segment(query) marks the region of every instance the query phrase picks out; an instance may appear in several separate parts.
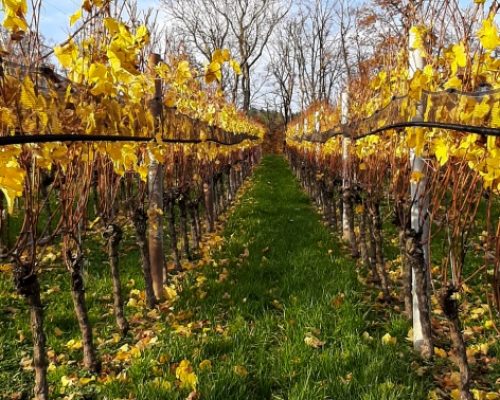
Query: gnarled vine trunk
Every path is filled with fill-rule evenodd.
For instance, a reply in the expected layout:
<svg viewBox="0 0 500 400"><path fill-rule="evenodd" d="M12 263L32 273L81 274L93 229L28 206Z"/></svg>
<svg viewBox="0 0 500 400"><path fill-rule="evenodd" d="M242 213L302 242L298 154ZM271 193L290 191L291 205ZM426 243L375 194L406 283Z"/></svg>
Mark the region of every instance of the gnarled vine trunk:
<svg viewBox="0 0 500 400"><path fill-rule="evenodd" d="M26 299L30 313L30 325L33 342L33 364L35 376L34 396L36 400L49 400L47 374L46 339L44 328L44 317L43 306L40 295L40 287L37 274L32 270L32 266L17 260L14 272L14 279L17 292Z"/></svg>
<svg viewBox="0 0 500 400"><path fill-rule="evenodd" d="M114 224L109 224L103 235L107 241L108 251L108 256L110 264L113 288L113 307L116 321L122 337L126 335L129 329L129 324L125 317L124 308L124 302L122 294L122 289L120 277L119 262L119 247L123 234L121 228Z"/></svg>
<svg viewBox="0 0 500 400"><path fill-rule="evenodd" d="M428 277L425 258L422 243L422 234L416 232L412 229L407 229L405 233L406 255L406 259L414 277L413 288L418 305L419 317L419 322L421 326L422 338L420 343L415 343L416 347L420 349L420 352L423 358L429 358L433 355L432 332L430 316L430 307L428 295Z"/></svg>
<svg viewBox="0 0 500 400"><path fill-rule="evenodd" d="M145 282L145 293L146 303L148 308L153 308L157 301L153 287L153 282L151 274L151 269L148 244L146 235L147 229L147 215L142 209L138 208L134 212L133 219L134 227L136 234L136 242L138 246L140 254L142 270Z"/></svg>
<svg viewBox="0 0 500 400"><path fill-rule="evenodd" d="M82 337L83 355L83 362L85 367L90 371L96 373L100 371L101 365L94 346L92 328L89 319L85 296L85 288L83 274L83 255L77 251L74 255L70 250L67 250L65 256L66 266L70 274L70 286L72 299L74 304L74 308Z"/></svg>
<svg viewBox="0 0 500 400"><path fill-rule="evenodd" d="M456 362L458 365L460 373L460 392L461 400L473 400L473 397L470 391L471 377L470 369L467 358L465 342L461 332L458 307L457 301L452 297L457 291L456 287L451 286L442 291L440 295L440 301L443 312L448 322L451 337L456 357Z"/></svg>

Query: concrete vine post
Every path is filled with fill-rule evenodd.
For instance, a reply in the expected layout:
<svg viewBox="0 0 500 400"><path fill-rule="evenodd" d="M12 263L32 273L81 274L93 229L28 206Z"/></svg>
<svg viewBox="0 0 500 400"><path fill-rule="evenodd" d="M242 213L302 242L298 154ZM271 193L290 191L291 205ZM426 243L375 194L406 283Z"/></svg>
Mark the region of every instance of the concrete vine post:
<svg viewBox="0 0 500 400"><path fill-rule="evenodd" d="M160 161L157 160L152 152L149 152L150 162L148 173L148 191L149 195L148 226L148 243L150 259L150 264L153 287L154 292L157 299L162 299L165 262L163 236L163 192L164 168ZM151 54L149 58L148 68L151 76L155 77L155 92L153 97L149 101L149 109L155 121L155 132L159 129L161 121L162 110L161 97L161 80L157 78L155 69L160 60L159 54Z"/></svg>
<svg viewBox="0 0 500 400"><path fill-rule="evenodd" d="M412 174L411 191L411 223L406 235L406 255L412 271L412 287L413 313L412 317L413 327L413 338L414 348L425 358L430 358L433 353L432 337L430 315L430 305L428 293L428 285L429 255L426 247L429 242L429 223L427 211L429 201L426 193L427 177L427 168L425 160L415 147L410 152L410 161ZM409 76L410 80L418 71L424 70L424 58L422 52L418 47L417 43L419 39L417 30L414 28L410 30L409 43ZM413 121L423 120L424 115L424 105L421 99L417 106L417 112ZM418 175L419 179L415 179Z"/></svg>

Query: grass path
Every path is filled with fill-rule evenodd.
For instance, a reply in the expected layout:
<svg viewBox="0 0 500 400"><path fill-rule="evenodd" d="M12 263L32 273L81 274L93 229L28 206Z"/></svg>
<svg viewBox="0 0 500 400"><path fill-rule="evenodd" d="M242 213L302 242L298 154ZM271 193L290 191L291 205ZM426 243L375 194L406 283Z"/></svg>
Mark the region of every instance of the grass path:
<svg viewBox="0 0 500 400"><path fill-rule="evenodd" d="M126 341L117 341L110 308L111 288L104 254L98 246L89 250L88 295L91 317L106 373L113 379L87 377L75 362L81 357L80 351L68 349L67 342L78 337L77 325L73 315L65 271L59 268L42 276L50 352L56 355L57 361L49 376L54 398L91 399L186 399L191 389L177 387L176 368L181 360L189 360L197 377L199 399L229 400L294 399L376 400L425 399L432 377L419 377L411 371L412 353L405 339L409 326L397 315L384 322L365 298L374 296L358 280L354 265L324 226L281 157L269 156L264 159L228 220L221 238L222 247L208 266L188 272L176 287L179 296L171 308L152 313L133 307L126 307L133 329ZM11 281L0 281L0 309L20 308L15 313L0 315L0 376L6 383L7 394L30 389L32 374L19 368L19 360L30 354L29 340L18 341L19 332L30 338L26 308L12 295ZM134 296L141 287L138 255L132 243L127 243L122 263L124 287ZM129 356L128 345L133 346L147 334L157 342L134 358ZM397 339L396 345L383 345L380 338L388 332ZM58 295L50 294L54 286L58 287ZM69 377L73 383L65 385Z"/></svg>
<svg viewBox="0 0 500 400"><path fill-rule="evenodd" d="M189 338L180 347L194 347L199 350L195 362L205 359L212 360L213 367L210 372L199 376L201 398L220 399L426 399L425 383L410 372L411 355L407 344L383 346L380 339L388 330L402 344L408 328L402 321L394 320L383 326L372 321L372 312L362 301L362 287L357 279L354 264L343 255L294 179L282 158L273 156L266 158L257 170L251 187L227 223L225 231L227 242L220 256L225 266L204 270L206 298L200 300L194 290L181 295L182 308L193 310L201 321L205 319L228 330L224 335ZM361 336L367 331L374 340L366 340ZM305 342L306 336L308 342L319 347L308 346Z"/></svg>

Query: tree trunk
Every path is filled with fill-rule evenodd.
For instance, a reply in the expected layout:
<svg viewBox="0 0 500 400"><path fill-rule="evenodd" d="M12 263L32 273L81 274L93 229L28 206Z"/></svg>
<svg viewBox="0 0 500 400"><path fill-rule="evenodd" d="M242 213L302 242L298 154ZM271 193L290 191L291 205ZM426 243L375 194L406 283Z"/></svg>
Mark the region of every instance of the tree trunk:
<svg viewBox="0 0 500 400"><path fill-rule="evenodd" d="M183 250L186 257L190 260L192 260L192 256L190 248L189 236L188 225L188 217L186 201L186 194L181 194L179 198L179 203L178 201L180 213L180 225L181 233L183 241Z"/></svg>
<svg viewBox="0 0 500 400"><path fill-rule="evenodd" d="M329 199L328 197L329 202L331 219L331 227L336 231L338 223L337 212L336 204L334 194L333 192L329 194Z"/></svg>
<svg viewBox="0 0 500 400"><path fill-rule="evenodd" d="M215 218L214 203L213 182L213 178L209 178L211 179L203 184L204 199L205 205L205 210L207 222L209 232L215 232Z"/></svg>
<svg viewBox="0 0 500 400"><path fill-rule="evenodd" d="M229 177L229 183L231 196L231 200L234 201L235 199L236 194L237 190L235 179L235 173L234 166L232 166L230 170Z"/></svg>
<svg viewBox="0 0 500 400"><path fill-rule="evenodd" d="M410 321L413 314L412 289L412 271L406 256L405 245L405 232L403 228L399 228L398 239L399 237L399 244L403 274L402 278L403 280L403 296L404 300L405 314Z"/></svg>
<svg viewBox="0 0 500 400"><path fill-rule="evenodd" d="M371 269L371 264L368 251L367 239L366 214L366 210L365 201L363 198L363 203L362 208L363 206L359 220L359 243L360 253L361 259L365 267L369 270Z"/></svg>
<svg viewBox="0 0 500 400"><path fill-rule="evenodd" d="M377 267L377 262L376 247L374 229L371 217L369 214L369 208L368 203L369 202L365 201L366 206L364 209L364 217L366 225L366 230L367 238L366 245L367 249L369 266L371 271L372 275L373 282L377 285L381 285L382 280L379 274Z"/></svg>
<svg viewBox="0 0 500 400"><path fill-rule="evenodd" d="M440 301L443 312L449 324L451 337L456 356L456 361L460 371L460 384L461 382L460 392L461 400L473 400L473 397L470 391L471 375L466 352L466 348L460 326L458 306L457 301L452 297L458 290L452 286L443 290L440 297Z"/></svg>
<svg viewBox="0 0 500 400"><path fill-rule="evenodd" d="M110 224L107 228L103 235L108 242L108 255L110 264L113 287L113 305L116 321L122 337L125 337L129 329L129 325L125 317L124 308L124 302L122 294L122 289L120 277L119 262L119 248L123 233L120 227L114 224Z"/></svg>
<svg viewBox="0 0 500 400"><path fill-rule="evenodd" d="M371 198L368 203L369 205L369 210L372 222L372 226L373 242L375 246L376 262L376 267L378 271L378 274L381 280L381 287L386 301L390 301L390 291L389 282L385 266L385 261L383 253L383 246L382 225L378 200Z"/></svg>
<svg viewBox="0 0 500 400"><path fill-rule="evenodd" d="M344 232L346 241L349 243L352 257L356 258L360 257L357 248L356 238L354 230L354 215L352 194L352 190L350 184L344 188L343 193L343 210L346 224L343 228L347 228Z"/></svg>
<svg viewBox="0 0 500 400"><path fill-rule="evenodd" d="M40 296L40 287L37 274L33 271L30 265L18 261L14 273L15 284L17 292L25 298L30 310L30 325L33 342L33 363L35 374L34 399L39 400L49 400L47 376L46 342L46 338L43 325L44 322L43 307Z"/></svg>
<svg viewBox="0 0 500 400"><path fill-rule="evenodd" d="M156 303L156 300L151 273L151 269L149 253L149 249L146 236L147 226L147 217L144 211L138 208L134 212L133 221L136 234L136 241L139 248L141 259L142 270L145 282L146 306L151 309L155 307Z"/></svg>
<svg viewBox="0 0 500 400"><path fill-rule="evenodd" d="M248 63L244 63L241 67L242 67L242 81L243 101L243 105L242 107L243 111L247 112L250 110L251 96L251 91L250 72L250 68L248 65Z"/></svg>
<svg viewBox="0 0 500 400"><path fill-rule="evenodd" d="M70 279L71 293L75 311L82 337L83 353L83 362L85 367L91 372L98 373L101 366L97 356L93 341L93 337L92 328L89 320L85 297L85 292L83 276L83 255L79 254L73 255L69 250L66 259L66 264L70 274Z"/></svg>
<svg viewBox="0 0 500 400"><path fill-rule="evenodd" d="M191 222L193 234L193 240L196 251L199 251L201 240L201 226L199 216L199 210L198 201L194 201L189 203L189 210L191 218Z"/></svg>
<svg viewBox="0 0 500 400"><path fill-rule="evenodd" d="M168 224L170 236L171 246L172 253L175 265L176 271L178 272L182 270L182 268L180 260L180 256L178 248L178 240L176 227L175 210L175 201L173 198L169 198L167 203L168 217Z"/></svg>
<svg viewBox="0 0 500 400"><path fill-rule="evenodd" d="M406 256L405 231L405 210L404 201L399 198L395 199L393 226L394 225L398 231L398 243L401 260L402 274L402 286L404 306L405 310L404 313L409 320L412 320L413 313L412 290L412 271Z"/></svg>
<svg viewBox="0 0 500 400"><path fill-rule="evenodd" d="M432 336L432 332L430 316L430 305L428 295L428 288L425 257L420 234L411 229L406 231L405 237L406 249L406 255L414 280L412 284L415 295L413 298L413 308L418 307L418 321L415 320L415 312L414 317L413 326L419 329L420 324L422 335L421 340L415 342L415 346L420 352L423 358L427 359L432 357L433 353Z"/></svg>
<svg viewBox="0 0 500 400"><path fill-rule="evenodd" d="M338 187L337 192L337 201L339 213L338 224L337 230L341 236L343 233L343 219L344 211L343 207L344 205L343 200L342 191L341 187Z"/></svg>

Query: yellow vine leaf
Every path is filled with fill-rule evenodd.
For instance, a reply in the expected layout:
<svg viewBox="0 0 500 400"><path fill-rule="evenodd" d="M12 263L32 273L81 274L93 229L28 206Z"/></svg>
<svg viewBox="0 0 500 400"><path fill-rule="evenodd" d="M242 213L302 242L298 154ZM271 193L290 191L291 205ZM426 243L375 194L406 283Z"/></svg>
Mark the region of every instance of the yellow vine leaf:
<svg viewBox="0 0 500 400"><path fill-rule="evenodd" d="M478 37L483 47L487 50L491 51L496 49L500 45L500 41L497 28L493 20L494 16L490 15L489 17L482 22L482 25L478 32Z"/></svg>
<svg viewBox="0 0 500 400"><path fill-rule="evenodd" d="M25 17L28 9L26 0L0 0L4 13L4 17L3 26L10 32L15 33L20 31L24 32L27 31L28 27Z"/></svg>
<svg viewBox="0 0 500 400"><path fill-rule="evenodd" d="M414 49L419 50L419 52L423 55L427 54L426 53L425 44L425 36L427 35L428 29L424 26L421 25L417 26L413 26L410 30L410 31L414 36L414 40L413 45Z"/></svg>
<svg viewBox="0 0 500 400"><path fill-rule="evenodd" d="M111 35L114 35L118 33L119 32L120 22L119 23L116 19L109 17L108 17L104 19L104 25L105 27Z"/></svg>
<svg viewBox="0 0 500 400"><path fill-rule="evenodd" d="M491 126L495 128L496 128L500 127L500 106L499 102L495 102L491 110Z"/></svg>
<svg viewBox="0 0 500 400"><path fill-rule="evenodd" d="M35 91L34 85L30 77L26 76L22 83L20 101L21 105L26 109L30 109L31 110L36 109L37 105L37 97Z"/></svg>
<svg viewBox="0 0 500 400"><path fill-rule="evenodd" d="M148 43L149 41L150 35L148 30L146 26L142 25L138 27L135 35L135 42L140 45L142 46Z"/></svg>
<svg viewBox="0 0 500 400"><path fill-rule="evenodd" d="M187 81L192 78L192 76L189 62L185 60L179 63L177 67L176 76L176 83L180 84L181 85L185 83Z"/></svg>
<svg viewBox="0 0 500 400"><path fill-rule="evenodd" d="M424 175L422 172L418 171L413 171L411 175L410 180L413 183L417 183L421 181L423 179Z"/></svg>
<svg viewBox="0 0 500 400"><path fill-rule="evenodd" d="M465 50L465 46L463 42L461 42L461 43L453 45L452 50L453 57L452 64L452 74L455 75L457 71L458 68L462 68L466 66L467 64L467 58Z"/></svg>
<svg viewBox="0 0 500 400"><path fill-rule="evenodd" d="M90 66L89 73L89 81L93 82L97 82L97 81L106 79L106 76L107 70L106 66L100 63L94 63Z"/></svg>
<svg viewBox="0 0 500 400"><path fill-rule="evenodd" d="M216 49L212 55L212 62L215 62L221 64L230 60L230 51L227 49Z"/></svg>
<svg viewBox="0 0 500 400"><path fill-rule="evenodd" d="M487 115L490 111L490 106L487 99L485 99L480 103L476 104L474 108L473 115L476 119L483 120Z"/></svg>
<svg viewBox="0 0 500 400"><path fill-rule="evenodd" d="M216 81L220 82L222 78L222 67L220 63L215 61L212 61L206 68L205 77L205 81L208 83L213 83L211 82Z"/></svg>
<svg viewBox="0 0 500 400"><path fill-rule="evenodd" d="M75 12L75 13L70 16L70 26L73 26L77 21L81 19L82 15L82 9L80 9Z"/></svg>
<svg viewBox="0 0 500 400"><path fill-rule="evenodd" d="M171 108L175 106L177 101L177 97L175 91L171 90L168 90L165 95L164 98L164 102L165 106Z"/></svg>
<svg viewBox="0 0 500 400"><path fill-rule="evenodd" d="M434 149L435 155L438 161L441 166L445 165L449 158L448 147L446 143L442 140L438 140L434 145Z"/></svg>
<svg viewBox="0 0 500 400"><path fill-rule="evenodd" d="M422 155L424 149L425 141L425 130L422 128L415 128L415 150L416 156L418 156Z"/></svg>
<svg viewBox="0 0 500 400"><path fill-rule="evenodd" d="M176 377L180 382L180 387L192 390L196 390L197 382L198 384L198 379L196 375L193 371L191 364L188 360L182 360L179 365L176 369Z"/></svg>
<svg viewBox="0 0 500 400"><path fill-rule="evenodd" d="M454 76L446 82L444 86L446 90L447 89L455 89L460 90L462 87L462 80L456 76Z"/></svg>
<svg viewBox="0 0 500 400"><path fill-rule="evenodd" d="M104 5L104 0L84 0L82 4L82 8L88 12L90 13L92 11L92 7L100 8L101 7Z"/></svg>
<svg viewBox="0 0 500 400"><path fill-rule="evenodd" d="M63 46L56 46L54 49L54 53L60 63L64 68L69 69L71 68L78 55L78 50L75 45L74 41L70 41L70 42Z"/></svg>
<svg viewBox="0 0 500 400"><path fill-rule="evenodd" d="M241 67L238 61L231 59L229 63L230 63L230 65L233 70L237 75L241 74Z"/></svg>
<svg viewBox="0 0 500 400"><path fill-rule="evenodd" d="M12 214L14 207L14 202L15 198L20 197L23 191L23 185L24 175L22 170L13 175L0 177L0 189L4 194L5 198L6 196L8 213ZM9 171L10 174L13 171Z"/></svg>
<svg viewBox="0 0 500 400"><path fill-rule="evenodd" d="M92 112L88 115L87 120L86 133L88 134L92 134L95 130L97 126L94 112Z"/></svg>

